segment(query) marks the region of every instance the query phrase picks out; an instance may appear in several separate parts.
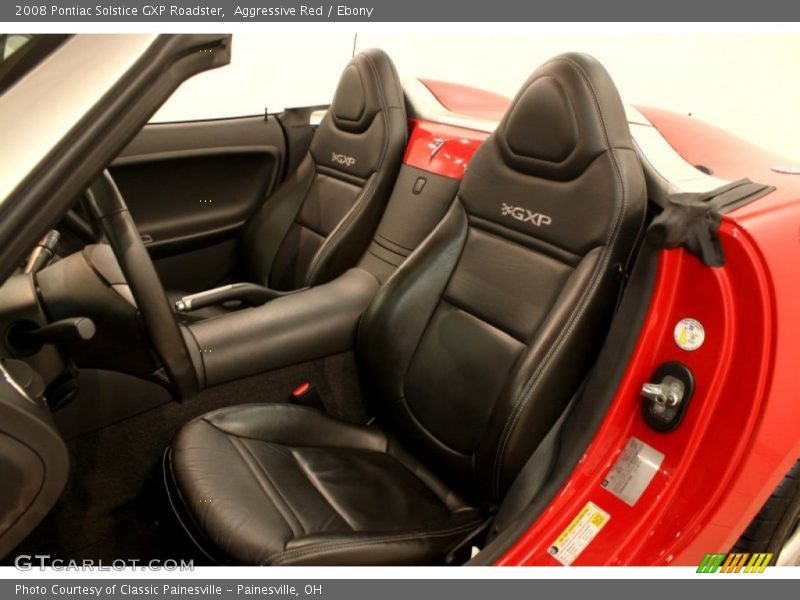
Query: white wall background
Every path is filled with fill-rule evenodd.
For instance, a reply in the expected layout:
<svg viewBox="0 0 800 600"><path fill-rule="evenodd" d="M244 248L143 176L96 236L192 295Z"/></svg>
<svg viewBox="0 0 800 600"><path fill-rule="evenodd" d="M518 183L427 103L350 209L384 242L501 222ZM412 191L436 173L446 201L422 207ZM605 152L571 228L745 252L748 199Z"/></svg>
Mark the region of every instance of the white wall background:
<svg viewBox="0 0 800 600"><path fill-rule="evenodd" d="M567 51L589 52L601 61L611 73L626 103L665 108L702 119L791 159L800 161L800 34L689 33L685 34L437 34L399 34L361 33L355 39L356 50L380 46L392 56L402 77L423 77L460 82L512 96L534 68L555 54ZM263 113L265 107L274 112L284 107L330 102L339 73L351 55L354 45L354 34L309 34L235 33L232 65L217 71L202 74L184 84L153 119L157 121L209 118Z"/></svg>

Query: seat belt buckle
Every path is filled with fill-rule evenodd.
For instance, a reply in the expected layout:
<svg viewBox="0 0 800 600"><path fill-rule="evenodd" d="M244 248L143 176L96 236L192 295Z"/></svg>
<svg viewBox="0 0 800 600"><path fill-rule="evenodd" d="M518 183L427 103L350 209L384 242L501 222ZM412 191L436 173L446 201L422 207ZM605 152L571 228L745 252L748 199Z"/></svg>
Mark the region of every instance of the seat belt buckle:
<svg viewBox="0 0 800 600"><path fill-rule="evenodd" d="M295 387L291 393L289 401L294 404L298 404L318 409L325 412L325 407L321 397L316 387L310 381L304 381Z"/></svg>

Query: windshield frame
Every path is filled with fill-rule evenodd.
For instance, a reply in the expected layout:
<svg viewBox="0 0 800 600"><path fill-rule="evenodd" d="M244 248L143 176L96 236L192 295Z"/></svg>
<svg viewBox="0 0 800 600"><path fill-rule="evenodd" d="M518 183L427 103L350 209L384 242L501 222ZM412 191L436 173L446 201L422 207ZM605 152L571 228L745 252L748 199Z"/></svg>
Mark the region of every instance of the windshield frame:
<svg viewBox="0 0 800 600"><path fill-rule="evenodd" d="M27 42L6 59L0 58L0 96L4 93L35 68L46 58L72 36L63 34L33 34ZM0 43L4 49L6 40L10 36L27 35L18 33L1 33L0 38Z"/></svg>

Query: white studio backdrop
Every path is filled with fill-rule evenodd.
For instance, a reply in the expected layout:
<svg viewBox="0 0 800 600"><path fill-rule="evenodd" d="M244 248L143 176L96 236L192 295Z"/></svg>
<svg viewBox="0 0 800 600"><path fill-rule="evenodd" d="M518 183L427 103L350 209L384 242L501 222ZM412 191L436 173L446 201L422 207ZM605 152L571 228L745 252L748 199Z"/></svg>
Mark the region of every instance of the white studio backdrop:
<svg viewBox="0 0 800 600"><path fill-rule="evenodd" d="M690 114L789 159L800 161L800 34L715 33L581 34L532 32L503 34L448 33L402 34L370 33L235 33L232 63L228 67L202 74L185 83L154 117L154 121L190 120L239 116L278 111L285 107L329 103L340 73L354 50L380 46L391 55L402 77L418 77L458 82L511 96L538 65L560 52L584 51L597 57L611 73L626 104L660 107L682 114Z"/></svg>

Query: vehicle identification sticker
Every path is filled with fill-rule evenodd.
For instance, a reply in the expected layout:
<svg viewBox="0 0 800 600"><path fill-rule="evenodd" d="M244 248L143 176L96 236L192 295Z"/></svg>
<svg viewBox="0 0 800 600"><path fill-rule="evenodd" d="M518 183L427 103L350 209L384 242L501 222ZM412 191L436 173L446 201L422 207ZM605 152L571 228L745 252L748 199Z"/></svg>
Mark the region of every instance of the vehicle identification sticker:
<svg viewBox="0 0 800 600"><path fill-rule="evenodd" d="M550 546L548 553L565 566L570 566L591 542L610 519L610 515L589 501L567 527Z"/></svg>
<svg viewBox="0 0 800 600"><path fill-rule="evenodd" d="M634 506L659 470L665 455L635 437L631 437L625 447L614 466L608 474L602 484L604 488L630 506Z"/></svg>

